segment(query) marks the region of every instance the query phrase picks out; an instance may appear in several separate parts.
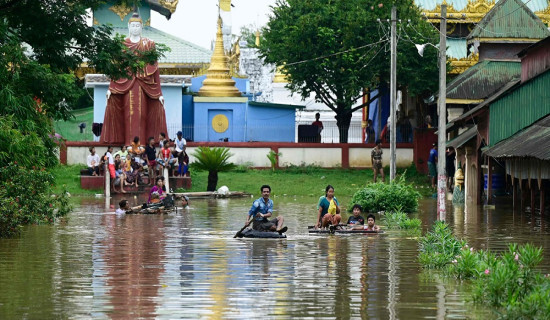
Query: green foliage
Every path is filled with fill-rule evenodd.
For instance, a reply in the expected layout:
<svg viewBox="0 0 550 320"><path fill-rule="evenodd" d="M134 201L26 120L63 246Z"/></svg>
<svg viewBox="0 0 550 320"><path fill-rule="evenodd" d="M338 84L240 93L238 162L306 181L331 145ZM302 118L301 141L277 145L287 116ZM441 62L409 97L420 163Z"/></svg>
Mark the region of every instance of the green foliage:
<svg viewBox="0 0 550 320"><path fill-rule="evenodd" d="M275 171L275 169L277 162L277 158L281 156L283 154L281 153L276 153L275 151L271 150L270 151L267 155L267 157L269 160L271 164L272 171Z"/></svg>
<svg viewBox="0 0 550 320"><path fill-rule="evenodd" d="M232 155L229 150L229 148L221 147L198 147L193 154L195 158L195 162L191 164L192 167L200 170L211 171L218 171L216 172L228 171L236 167L235 165L228 160Z"/></svg>
<svg viewBox="0 0 550 320"><path fill-rule="evenodd" d="M234 169L235 165L228 160L233 155L229 152L229 148L219 147L198 147L193 154L195 161L190 165L195 169L207 171L209 172L208 179L207 191L215 191L216 189L218 178L218 172L228 171Z"/></svg>
<svg viewBox="0 0 550 320"><path fill-rule="evenodd" d="M402 211L410 213L416 211L418 207L418 201L421 195L416 191L414 190L414 186L405 183L404 178L399 179L401 180L387 184L381 182L370 184L364 188L357 191L353 196L351 202L353 204L360 204L367 212L390 211Z"/></svg>
<svg viewBox="0 0 550 320"><path fill-rule="evenodd" d="M267 26L262 33L265 38L259 48L266 61L281 67L289 82L288 88L305 98L315 95L316 100L323 103L336 113L337 122L340 132L340 142L347 142L349 125L353 111L360 109L363 105L353 106L355 102L363 96L363 88L375 88L389 82L390 56L384 53L389 44L389 23L383 22L390 18L391 6L395 5L399 14L399 18L409 23L400 23L400 34L409 41L398 41L398 64L397 77L400 86L409 86L408 91L413 95L424 94L437 90L437 50L429 46L423 58L419 56L413 43L437 42L438 34L427 22L422 20L419 9L406 0L380 0L380 7L367 0L322 0L314 1L292 0L277 0Z"/></svg>
<svg viewBox="0 0 550 320"><path fill-rule="evenodd" d="M442 268L446 274L461 279L472 279L473 293L473 300L478 303L493 306L502 318L513 319L550 319L550 279L548 275L544 276L536 269L543 259L542 248L537 248L530 244L519 246L515 244L509 245L508 251L498 256L490 252L472 249L463 241L458 240L453 236L447 224L437 221L432 231L419 240L420 250L419 261L426 268Z"/></svg>
<svg viewBox="0 0 550 320"><path fill-rule="evenodd" d="M454 237L448 225L438 220L434 225L432 231L427 233L426 235L419 240L419 262L426 268L441 268L449 264L460 252L465 243L465 242L459 240Z"/></svg>
<svg viewBox="0 0 550 320"><path fill-rule="evenodd" d="M71 208L68 202L68 194L63 192L56 196L52 196L52 188L54 181L53 175L43 169L39 169L33 168L29 169L21 166L14 162L0 168L0 237L7 237L16 235L23 224L44 224L51 223L58 217L63 216L69 212Z"/></svg>
<svg viewBox="0 0 550 320"><path fill-rule="evenodd" d="M389 229L397 229L416 230L420 230L421 224L421 220L416 218L410 219L406 213L402 211L398 211L394 212L385 213L384 218L385 225Z"/></svg>
<svg viewBox="0 0 550 320"><path fill-rule="evenodd" d="M486 272L476 279L473 300L483 303L488 303L493 306L499 308L506 308L507 312L521 313L525 306L525 300L528 296L531 302L538 300L534 292L538 292L538 295L550 295L549 280L542 277L540 273L535 269L542 260L542 248L536 248L530 244L518 247L517 244L510 244L509 250L494 260L492 265L487 266ZM536 314L522 314L523 317L538 318ZM541 311L545 310L544 304L538 307L543 307ZM528 308L527 313L535 311Z"/></svg>
<svg viewBox="0 0 550 320"><path fill-rule="evenodd" d="M251 162L245 162L245 163L237 165L234 169L233 171L236 172L241 173L245 173L249 171L253 167L253 163Z"/></svg>

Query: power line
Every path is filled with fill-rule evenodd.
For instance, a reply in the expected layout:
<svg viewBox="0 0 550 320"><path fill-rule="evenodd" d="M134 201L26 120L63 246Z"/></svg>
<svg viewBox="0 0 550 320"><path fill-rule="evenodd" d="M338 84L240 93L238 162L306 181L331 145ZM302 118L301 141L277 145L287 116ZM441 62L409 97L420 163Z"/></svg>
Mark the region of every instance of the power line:
<svg viewBox="0 0 550 320"><path fill-rule="evenodd" d="M388 41L388 39L380 39L380 40L374 43L369 44L345 50L331 54L319 57L304 60L285 64L285 66L290 66L314 61L327 58L345 53L369 47Z"/></svg>

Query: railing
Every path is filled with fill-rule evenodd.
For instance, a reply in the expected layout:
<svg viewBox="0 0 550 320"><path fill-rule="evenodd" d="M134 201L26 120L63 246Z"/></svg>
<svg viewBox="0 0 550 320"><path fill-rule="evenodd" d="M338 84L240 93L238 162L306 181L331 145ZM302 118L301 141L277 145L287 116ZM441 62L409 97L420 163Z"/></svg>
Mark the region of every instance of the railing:
<svg viewBox="0 0 550 320"><path fill-rule="evenodd" d="M217 135L216 141L222 141L231 142L235 139L235 133L243 134L239 141L266 141L289 142L328 143L340 143L340 131L335 121L323 121L323 128L319 135L317 127L311 125L312 122L296 121L294 127L294 136L288 131L293 129L286 125L274 121L265 123L245 126L232 126L232 132L228 131L225 136L223 133ZM177 131L182 131L184 138L190 141L196 141L195 130L196 129L203 134L212 129L208 126L202 126L198 128L192 125L184 125L173 123L168 123L167 128L168 134L171 139L175 139ZM363 136L363 129L360 123L355 122L350 124L348 131L348 143L361 143L365 142ZM398 143L403 143L412 142L413 138L413 130L410 126L398 125L396 133L396 139ZM82 135L75 132L71 138L75 137L74 141L82 141L91 140L98 141L98 137L93 136L91 129L87 127ZM382 143L389 143L389 130L384 136L377 135L375 140L382 138ZM61 132L60 128L56 128L63 136L67 136L67 133ZM70 128L74 131L78 130L75 125L75 128ZM202 136L208 136L207 133Z"/></svg>

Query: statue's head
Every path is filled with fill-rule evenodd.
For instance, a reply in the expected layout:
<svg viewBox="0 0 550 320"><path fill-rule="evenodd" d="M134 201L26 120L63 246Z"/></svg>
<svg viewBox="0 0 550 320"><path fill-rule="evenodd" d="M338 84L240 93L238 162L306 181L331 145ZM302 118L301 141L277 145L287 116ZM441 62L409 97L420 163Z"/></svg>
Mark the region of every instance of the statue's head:
<svg viewBox="0 0 550 320"><path fill-rule="evenodd" d="M141 36L142 30L142 20L138 13L134 12L132 16L129 20L128 27L130 37L131 36Z"/></svg>

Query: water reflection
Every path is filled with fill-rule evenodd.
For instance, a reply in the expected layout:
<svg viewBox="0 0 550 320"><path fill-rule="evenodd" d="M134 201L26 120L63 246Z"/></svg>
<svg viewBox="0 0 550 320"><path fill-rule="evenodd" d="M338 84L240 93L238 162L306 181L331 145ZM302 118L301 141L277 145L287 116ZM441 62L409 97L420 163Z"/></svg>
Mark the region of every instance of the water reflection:
<svg viewBox="0 0 550 320"><path fill-rule="evenodd" d="M289 224L289 238L285 240L255 239L232 239L233 234L244 222L251 199L211 200L193 200L191 209L166 215L139 215L119 216L104 212L104 199L84 199L80 209L63 224L27 228L20 239L0 240L0 318L125 318L210 318L214 319L251 318L319 318L406 319L491 317L487 310L476 308L465 301L469 294L462 285L422 270L416 260L418 249L416 239L405 233L392 231L379 235L308 235L305 227L314 217L313 204L317 199L279 199L276 203L276 212L283 212ZM505 202L497 205L498 210L485 210L481 207L455 208L448 204L447 221L453 228L456 235L465 239L475 247L501 251L512 241L522 243L528 242L548 247L550 235L546 218L515 211ZM435 199L422 200L418 216L427 230L437 218ZM550 254L547 250L543 269L548 270ZM142 199L132 199L133 205L139 204Z"/></svg>

